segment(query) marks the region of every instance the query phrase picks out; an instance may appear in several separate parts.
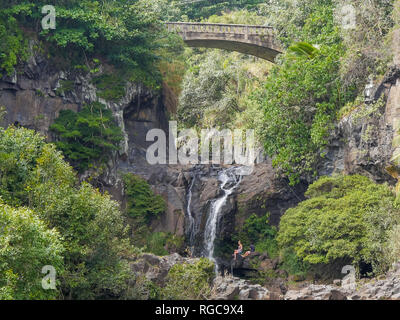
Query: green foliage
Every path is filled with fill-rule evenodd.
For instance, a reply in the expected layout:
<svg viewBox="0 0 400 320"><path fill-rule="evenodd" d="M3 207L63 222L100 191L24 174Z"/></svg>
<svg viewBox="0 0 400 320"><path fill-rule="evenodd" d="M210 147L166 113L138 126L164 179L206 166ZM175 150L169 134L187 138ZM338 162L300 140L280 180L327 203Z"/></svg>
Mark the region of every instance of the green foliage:
<svg viewBox="0 0 400 320"><path fill-rule="evenodd" d="M163 298L167 300L203 300L209 298L211 289L211 282L214 276L214 265L209 259L201 258L198 262L190 264L188 263L174 265L169 271L166 284L163 290Z"/></svg>
<svg viewBox="0 0 400 320"><path fill-rule="evenodd" d="M304 42L299 42L289 47L288 50L300 56L305 56L312 59L313 58L315 57L318 50L313 46L311 44Z"/></svg>
<svg viewBox="0 0 400 320"><path fill-rule="evenodd" d="M147 181L140 177L136 175L132 174L125 174L123 178L125 186L125 194L127 198L127 212L129 216L136 219L142 223L149 223L153 218L157 217L166 210L166 205L165 201L161 195L156 195L152 190L150 186Z"/></svg>
<svg viewBox="0 0 400 320"><path fill-rule="evenodd" d="M241 9L256 10L258 5L265 2L265 0L210 0L194 1L187 3L187 1L177 0L169 0L165 1L160 1L165 4L162 7L164 12L164 18L170 21L182 20L191 20L198 21L209 18L211 16L221 15L224 12L228 12L237 9Z"/></svg>
<svg viewBox="0 0 400 320"><path fill-rule="evenodd" d="M17 20L14 17L5 15L0 9L0 40L1 38L0 47L0 79L3 75L3 70L5 74L10 76L12 74L17 63L26 59L27 59L27 42L22 32L19 28Z"/></svg>
<svg viewBox="0 0 400 320"><path fill-rule="evenodd" d="M162 299L162 288L149 279L147 279L145 275L136 275L134 281L135 279L135 283L132 292L129 296L134 300L158 300Z"/></svg>
<svg viewBox="0 0 400 320"><path fill-rule="evenodd" d="M164 256L168 254L168 252L165 248L166 242L166 234L162 232L155 232L153 233L149 232L149 233L146 240L147 240L147 245L145 251L148 252L152 253L159 256Z"/></svg>
<svg viewBox="0 0 400 320"><path fill-rule="evenodd" d="M65 270L59 277L61 289L64 297L72 299L87 299L112 297L119 298L128 297L129 291L128 280L131 276L128 265L124 257L135 252L129 243L127 226L119 209L119 204L111 199L109 195L103 195L85 182L79 186L74 170L63 160L61 152L57 151L54 145L45 143L44 138L30 130L11 127L5 130L0 128L0 178L0 193L5 203L20 206L26 206L33 210L44 223L51 228L55 228L60 233L65 251L63 255ZM8 273L9 281L13 282L13 274Z"/></svg>
<svg viewBox="0 0 400 320"><path fill-rule="evenodd" d="M122 77L115 74L105 74L93 79L93 83L97 89L97 95L102 98L109 101L117 101L121 99L125 94L125 82Z"/></svg>
<svg viewBox="0 0 400 320"><path fill-rule="evenodd" d="M230 87L230 81L233 77L231 72L234 72L233 68L224 68L225 57L215 52L206 56L205 61L198 61L193 64L194 71L186 74L183 84L183 89L180 97L178 109L178 120L189 126L193 126L202 123L202 126L206 126L221 125L232 121L232 116L237 109L236 92L234 86ZM206 116L207 112L215 114L215 119L211 116ZM210 118L212 124L205 123L206 118ZM234 89L231 92L230 88Z"/></svg>
<svg viewBox="0 0 400 320"><path fill-rule="evenodd" d="M20 130L12 127L5 130L0 127L0 197L8 204L13 205L23 205L26 201L26 184L36 163L36 159L40 156L41 150L44 146L44 139L32 131L24 130Z"/></svg>
<svg viewBox="0 0 400 320"><path fill-rule="evenodd" d="M388 65L392 63L393 50L391 44L391 32L394 25L393 7L395 0L372 0L367 2L360 0L354 0L352 4L356 9L357 21L355 29L345 30L341 30L345 50L341 60L341 79L344 86L357 88L357 93L362 94L363 90L368 78L370 74L382 75L387 71ZM339 7L348 3L346 0L336 0L335 3ZM339 12L338 20L342 19Z"/></svg>
<svg viewBox="0 0 400 320"><path fill-rule="evenodd" d="M91 0L77 1L69 1L57 0L52 3L56 9L57 17L55 30L35 30L41 39L47 42L49 52L58 59L64 59L70 65L84 65L90 69L89 62L98 57L102 57L119 69L125 72L128 79L141 81L154 85L160 82L161 78L157 68L157 62L162 58L157 51L175 44L163 42L163 39L168 37L166 29L161 24L161 14L158 10L158 0L114 1L106 1L100 2ZM41 8L49 3L45 1L5 1L0 12L0 35L7 40L0 44L0 66L10 73L20 57L24 57L23 50L25 42L18 28L18 24L30 29L34 26L39 26L42 18Z"/></svg>
<svg viewBox="0 0 400 320"><path fill-rule="evenodd" d="M266 61L253 61L253 58L240 54L234 52L228 53L218 50L212 50L196 54L196 51L188 51L187 67L187 71L182 83L182 91L179 98L179 103L177 113L177 118L179 122L188 127L196 126L201 128L230 127L232 128L245 127L248 122L239 119L244 111L248 108L249 104L247 96L258 87L263 80L270 67L270 63Z"/></svg>
<svg viewBox="0 0 400 320"><path fill-rule="evenodd" d="M400 260L400 224L394 226L392 230L389 231L389 235L388 246L386 253L387 258L389 262L394 263L398 263Z"/></svg>
<svg viewBox="0 0 400 320"><path fill-rule="evenodd" d="M258 15L265 16L266 24L274 27L277 36L282 45L286 48L294 43L304 41L313 44L326 44L335 42L339 39L336 35L332 35L332 29L336 27L336 22L333 18L334 9L336 8L334 1L330 0L300 0L296 1L290 0L272 0L259 7Z"/></svg>
<svg viewBox="0 0 400 320"><path fill-rule="evenodd" d="M119 144L122 139L122 132L115 122L112 112L103 105L99 103L92 103L94 104L84 106L81 111L77 113L70 110L62 110L59 116L49 128L57 134L58 140L56 143L57 146L78 170L83 171L89 168L92 162L96 161L100 162L106 162L109 158L112 151L119 150Z"/></svg>
<svg viewBox="0 0 400 320"><path fill-rule="evenodd" d="M281 219L280 228L277 239L280 248L285 248L293 252L303 261L312 264L329 264L338 259L347 259L354 263L364 262L373 264L375 273L387 268L384 258L384 250L387 245L388 231L399 222L399 213L394 204L395 197L390 189L385 185L378 185L365 177L356 175L351 176L323 177L310 186L306 194L310 198L301 203L295 208L289 209Z"/></svg>
<svg viewBox="0 0 400 320"><path fill-rule="evenodd" d="M281 253L281 259L282 263L281 264L280 269L285 271L290 275L301 277L304 277L308 272L310 268L310 264L304 261L300 258L290 249L283 249Z"/></svg>
<svg viewBox="0 0 400 320"><path fill-rule="evenodd" d="M117 202L112 201L108 195L103 195L86 183L79 188L64 184L57 189L54 185L55 180L38 185L32 192L34 206L41 215L61 232L68 250L65 255L65 260L68 267L63 278L64 293L75 299L89 299L111 297L123 297L128 287L127 280L130 276L127 262L121 258L131 250L127 236L127 229ZM40 176L32 182L32 186L37 185L37 180L44 179Z"/></svg>
<svg viewBox="0 0 400 320"><path fill-rule="evenodd" d="M265 22L265 18L259 15L253 11L247 11L249 10L241 9L243 10L238 10L222 12L220 15L213 15L207 18L207 22L211 23L234 24L260 25L263 25Z"/></svg>
<svg viewBox="0 0 400 320"><path fill-rule="evenodd" d="M338 110L347 101L353 97L353 93L344 91L341 84L339 75L340 57L343 52L339 32L334 22L332 5L330 1L319 2L315 6L305 8L303 24L299 27L292 30L302 42L293 45L289 51L280 58L279 64L272 69L263 89L253 95L252 99L261 106L264 113L264 118L258 131L263 142L266 153L272 157L274 166L289 177L292 184L298 183L300 175L313 175L316 163L324 156L324 150ZM318 51L314 44L320 45Z"/></svg>
<svg viewBox="0 0 400 320"><path fill-rule="evenodd" d="M269 258L274 258L278 256L278 249L276 239L277 232L276 228L269 224L269 214L259 217L254 214L247 219L241 227L239 232L232 238L236 243L239 239L241 241L244 247L244 251L247 251L249 249L245 249L251 244L255 245L256 251L268 254Z"/></svg>
<svg viewBox="0 0 400 320"><path fill-rule="evenodd" d="M28 209L24 208L15 209L4 204L0 197L0 300L54 299L58 297L59 290L46 290L42 288L42 279L45 275L41 273L43 267L49 265L53 266L57 272L57 276L63 272L63 253L64 249L60 239L60 234L54 229L48 229L45 222L40 219L35 213Z"/></svg>
<svg viewBox="0 0 400 320"><path fill-rule="evenodd" d="M183 248L184 241L184 237L178 236L171 233L161 232L151 232L150 230L146 230L146 237L144 247L144 251L147 252L152 253L159 256L163 256L167 255L171 252L177 252ZM135 245L138 246L136 238Z"/></svg>
<svg viewBox="0 0 400 320"><path fill-rule="evenodd" d="M0 106L0 122L2 122L4 120L5 116L7 113L7 112L4 106Z"/></svg>
<svg viewBox="0 0 400 320"><path fill-rule="evenodd" d="M337 111L342 104L342 94L339 81L337 77L340 48L327 48L323 47L313 60L306 56L298 56L294 61L290 55L284 58L281 65L273 69L265 85L265 89L256 99L261 100L264 116L263 126L260 130L266 153L274 157L273 164L290 177L292 184L296 183L302 173L313 173L312 169L320 158L327 141Z"/></svg>

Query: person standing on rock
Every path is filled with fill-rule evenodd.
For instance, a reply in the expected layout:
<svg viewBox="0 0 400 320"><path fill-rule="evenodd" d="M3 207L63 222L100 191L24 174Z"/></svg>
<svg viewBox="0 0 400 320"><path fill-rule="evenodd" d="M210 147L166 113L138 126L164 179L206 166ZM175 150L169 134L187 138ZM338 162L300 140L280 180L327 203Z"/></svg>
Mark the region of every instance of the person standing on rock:
<svg viewBox="0 0 400 320"><path fill-rule="evenodd" d="M243 250L243 246L240 240L238 242L238 249L234 251L234 260L236 260L237 254L242 254Z"/></svg>

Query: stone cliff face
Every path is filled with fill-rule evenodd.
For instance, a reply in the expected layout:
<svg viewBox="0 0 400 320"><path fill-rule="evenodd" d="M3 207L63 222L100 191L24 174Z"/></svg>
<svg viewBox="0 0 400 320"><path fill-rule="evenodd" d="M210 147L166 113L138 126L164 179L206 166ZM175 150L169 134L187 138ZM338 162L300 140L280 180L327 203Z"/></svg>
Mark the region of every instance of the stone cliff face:
<svg viewBox="0 0 400 320"><path fill-rule="evenodd" d="M148 131L154 128L168 129L167 117L163 102L163 95L161 91L153 91L138 83L127 83L125 95L117 102L106 101L98 96L96 87L92 83L93 74L88 73L84 74L79 72L62 70L42 55L33 49L36 45L35 41L30 41L31 55L29 59L25 64L18 67L18 71L11 76L6 76L0 79L0 106L4 106L7 112L4 119L0 125L4 127L13 124L36 130L46 136L50 142L54 139L48 128L58 116L60 111L64 109L79 111L83 105L98 101L106 105L113 113L124 134L124 138L120 146L120 150L114 154L103 173L89 172L82 174L81 179L95 176L95 183L101 188L111 193L115 199L123 202L123 189L119 172L129 171L140 175L157 184L160 177L165 177L165 174L159 174L161 169L164 173L166 169L148 165L145 158L146 149L150 143L146 143L146 135ZM168 194L168 188L161 186L159 192ZM68 83L68 90L64 90L63 83ZM158 175L158 179L153 178Z"/></svg>
<svg viewBox="0 0 400 320"><path fill-rule="evenodd" d="M362 104L340 120L336 127L328 148L326 157L319 167L319 175L331 175L335 173L356 174L361 174L369 177L378 182L388 182L392 184L396 183L396 178L393 174L392 166L399 166L393 158L397 154L396 148L398 132L399 109L400 101L399 97L400 87L399 83L400 73L400 69L395 67L390 70L382 81L375 86L375 102L367 105Z"/></svg>
<svg viewBox="0 0 400 320"><path fill-rule="evenodd" d="M375 103L358 107L340 120L327 150L327 158L320 164L319 172L322 176L342 172L348 174L359 173L365 175L378 182L387 182L394 184L399 182L400 154L400 40L400 28L393 32L392 48L393 56L392 65L380 81L376 81L372 96Z"/></svg>

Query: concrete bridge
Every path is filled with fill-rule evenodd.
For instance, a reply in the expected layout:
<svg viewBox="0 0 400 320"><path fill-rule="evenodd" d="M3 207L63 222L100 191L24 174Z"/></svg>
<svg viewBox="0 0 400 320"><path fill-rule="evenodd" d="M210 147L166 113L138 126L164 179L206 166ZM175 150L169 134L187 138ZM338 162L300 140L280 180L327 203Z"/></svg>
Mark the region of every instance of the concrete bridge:
<svg viewBox="0 0 400 320"><path fill-rule="evenodd" d="M196 47L215 48L238 52L251 55L274 62L276 56L282 51L275 39L273 27L250 25L228 24L202 23L176 22L167 22L167 27L170 32L177 32L190 47Z"/></svg>

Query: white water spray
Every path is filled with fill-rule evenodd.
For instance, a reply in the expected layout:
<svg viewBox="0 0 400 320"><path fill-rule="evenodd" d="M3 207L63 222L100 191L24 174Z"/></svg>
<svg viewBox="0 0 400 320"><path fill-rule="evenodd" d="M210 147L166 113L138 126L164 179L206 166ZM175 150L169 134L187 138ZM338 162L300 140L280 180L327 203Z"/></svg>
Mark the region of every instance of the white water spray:
<svg viewBox="0 0 400 320"><path fill-rule="evenodd" d="M223 170L218 174L218 179L221 183L220 188L223 192L223 195L219 198L213 201L211 205L210 213L206 225L204 235L204 248L205 256L215 263L216 268L216 272L218 272L218 266L214 257L215 241L218 223L221 211L226 202L228 198L238 186L240 184L243 171L242 167L238 168L234 167Z"/></svg>
<svg viewBox="0 0 400 320"><path fill-rule="evenodd" d="M192 248L194 246L195 230L195 219L193 215L191 210L192 192L193 187L196 179L196 175L194 175L188 192L187 199L187 213L189 220L188 232L189 234L189 243Z"/></svg>

